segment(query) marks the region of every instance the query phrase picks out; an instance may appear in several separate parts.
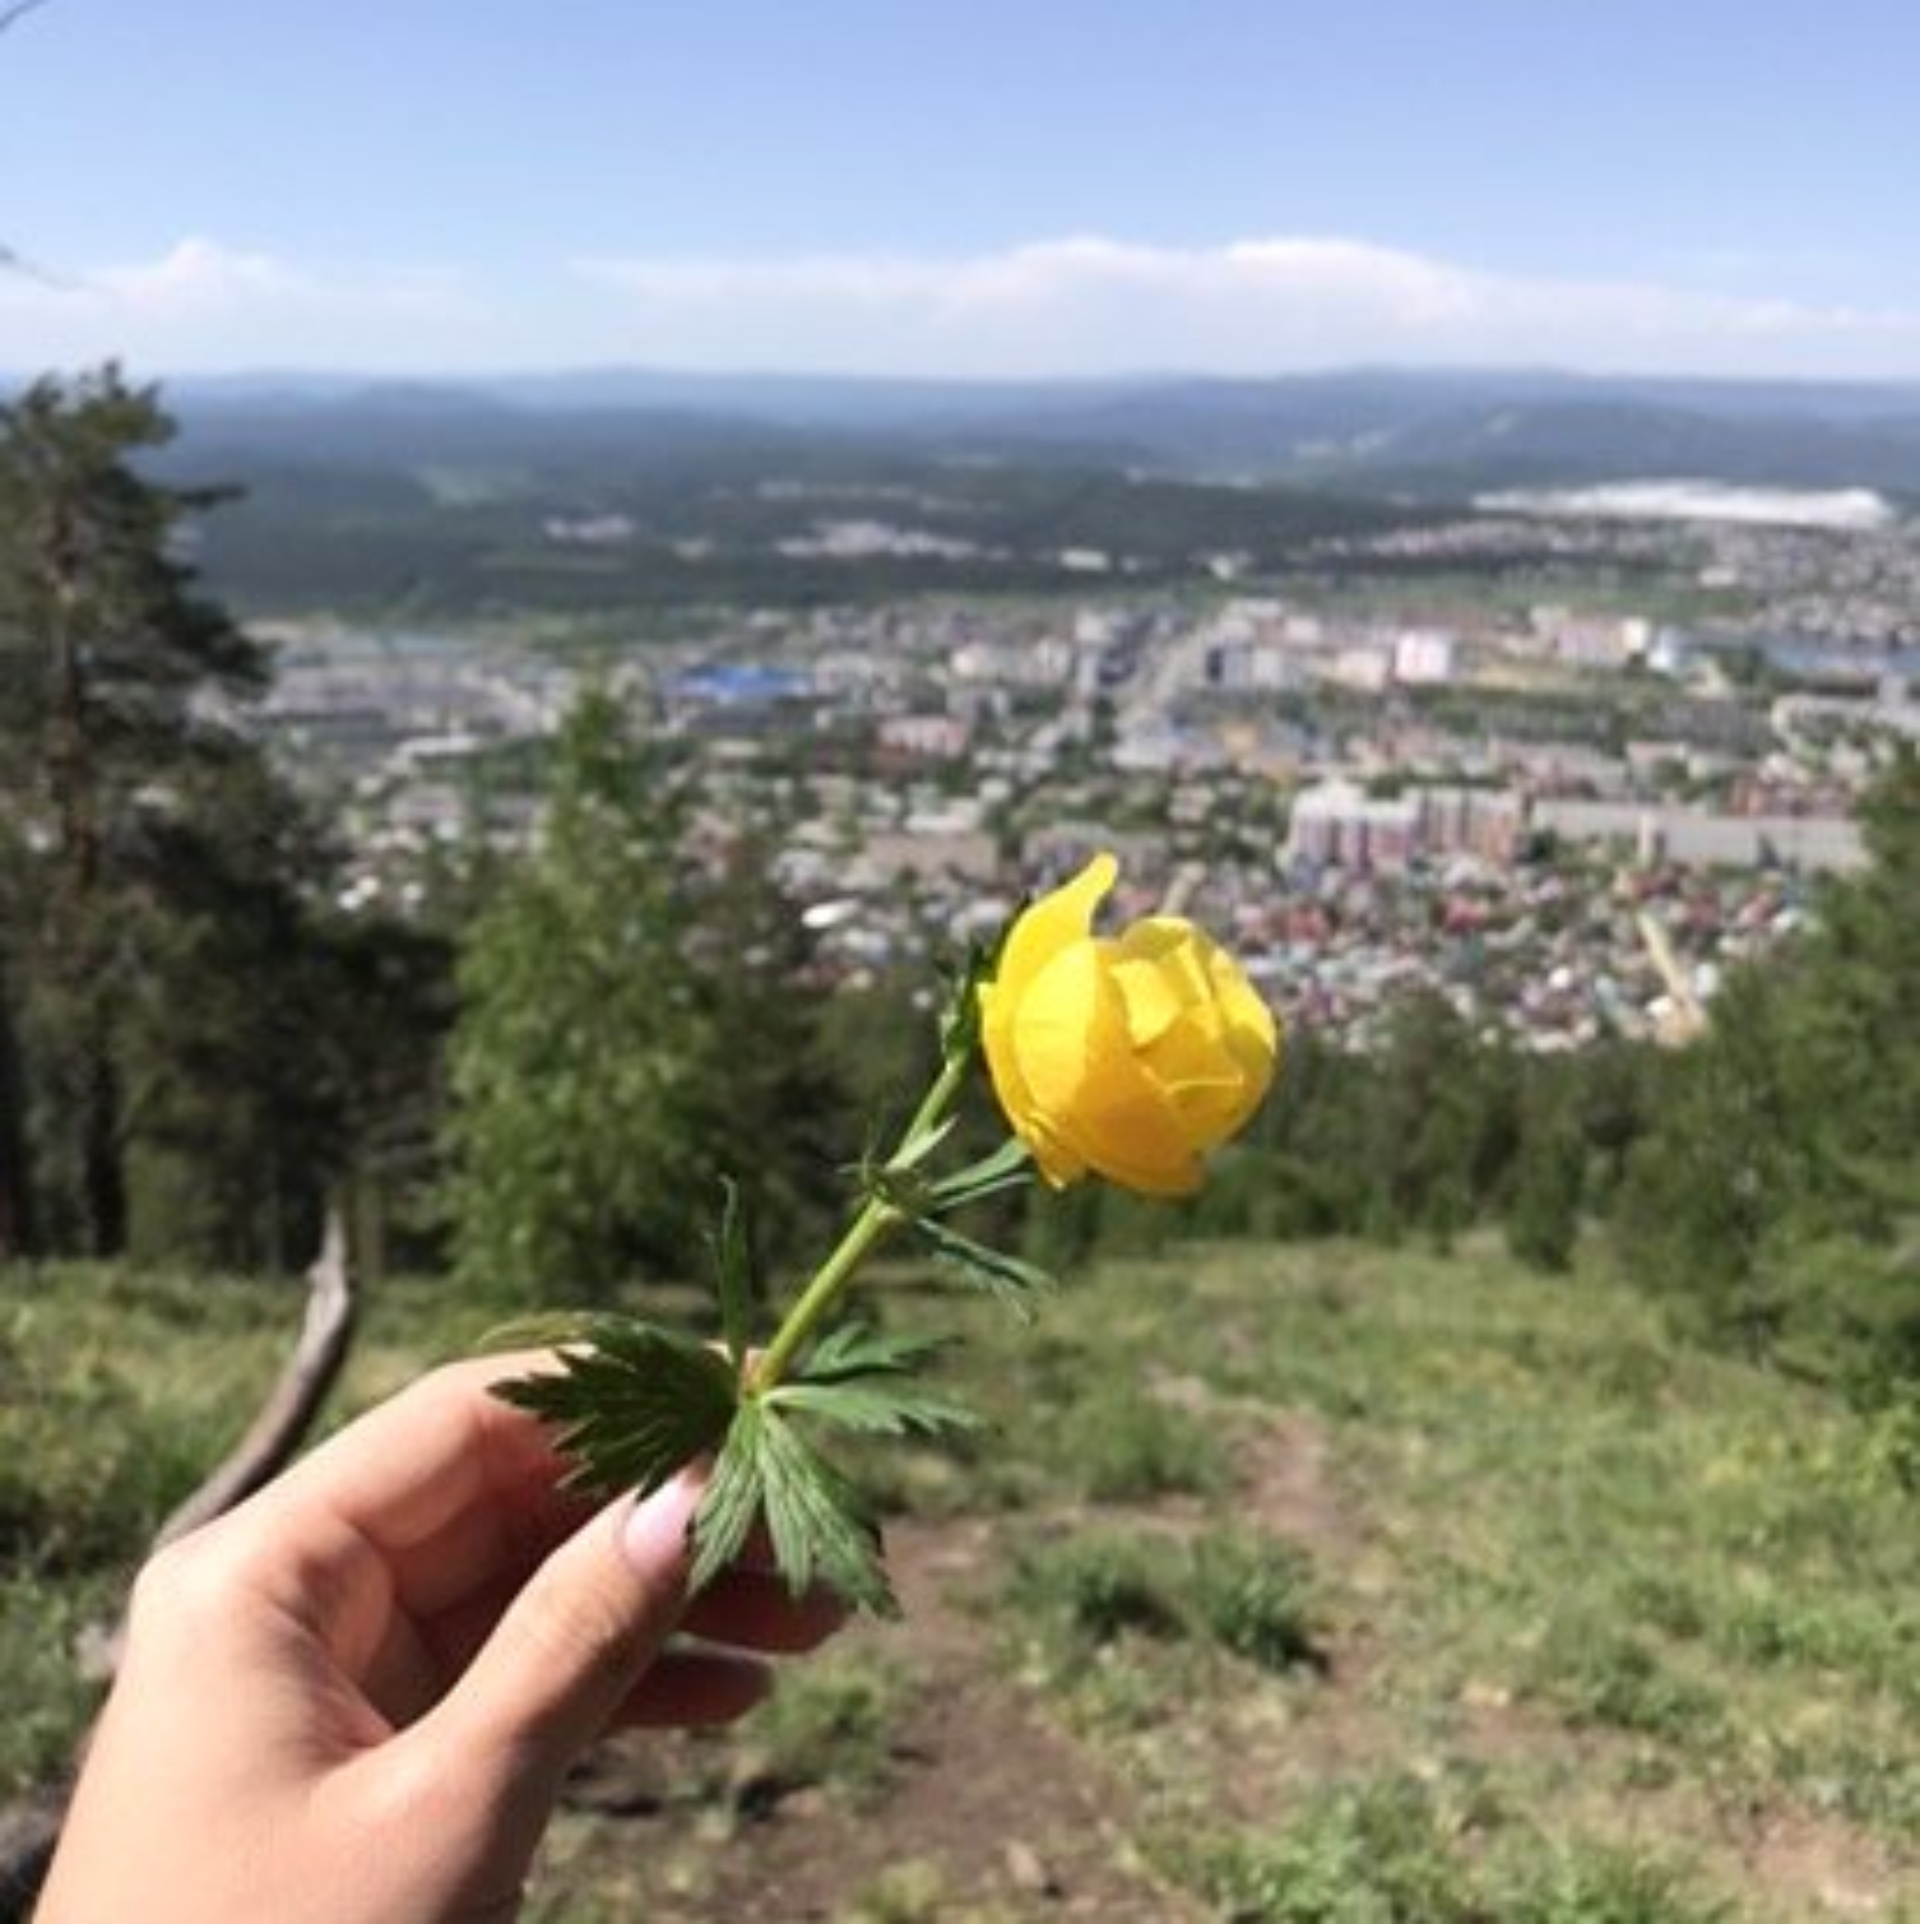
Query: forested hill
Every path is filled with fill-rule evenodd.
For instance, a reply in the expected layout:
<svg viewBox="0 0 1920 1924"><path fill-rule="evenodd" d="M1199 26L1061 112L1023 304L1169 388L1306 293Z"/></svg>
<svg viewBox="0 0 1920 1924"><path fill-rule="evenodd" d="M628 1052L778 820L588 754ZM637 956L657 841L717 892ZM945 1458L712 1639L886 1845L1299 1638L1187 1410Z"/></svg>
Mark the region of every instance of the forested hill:
<svg viewBox="0 0 1920 1924"><path fill-rule="evenodd" d="M247 453L386 462L405 448L503 449L536 445L574 460L639 443L681 455L836 444L927 459L981 458L1127 468L1190 478L1276 481L1448 496L1482 487L1619 478L1695 476L1787 486L1857 485L1920 493L1920 388L1898 385L1593 378L1543 372L1440 373L1380 370L1277 378L972 383L614 371L428 384L280 377L172 383L170 392L194 440Z"/></svg>

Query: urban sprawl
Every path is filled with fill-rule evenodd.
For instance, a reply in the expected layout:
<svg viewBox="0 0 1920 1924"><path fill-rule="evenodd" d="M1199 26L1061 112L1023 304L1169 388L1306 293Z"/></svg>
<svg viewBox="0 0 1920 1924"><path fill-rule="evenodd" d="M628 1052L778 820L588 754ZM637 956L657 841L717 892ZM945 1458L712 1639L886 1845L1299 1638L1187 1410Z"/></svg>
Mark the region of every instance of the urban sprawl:
<svg viewBox="0 0 1920 1924"><path fill-rule="evenodd" d="M527 632L373 633L316 620L270 626L279 666L259 723L335 802L355 857L345 905L416 900L431 860L474 835L521 843L538 821L525 744L552 734L587 672L602 673L653 731L699 748L705 832L716 846L748 823L771 840L778 874L815 934L821 966L849 978L964 944L1098 847L1121 856L1123 914L1172 904L1229 937L1278 1007L1360 1046L1385 1012L1421 988L1535 1050L1688 1032L1731 962L1764 950L1808 917L1819 878L1862 860L1855 801L1891 742L1919 740L1920 545L1906 524L1543 520L1516 510L1328 546L1322 576L1303 587L1238 579L1235 556L1212 557L1193 590L1129 590L1124 556L1062 555L1084 594L1022 600L929 598L804 610L709 612L583 669ZM1505 546L1547 543L1572 578L1683 556L1701 593L1736 612L1682 624L1634 608L1630 590L1530 594L1423 591L1420 573L1496 561ZM924 552L912 527L822 522L822 552Z"/></svg>

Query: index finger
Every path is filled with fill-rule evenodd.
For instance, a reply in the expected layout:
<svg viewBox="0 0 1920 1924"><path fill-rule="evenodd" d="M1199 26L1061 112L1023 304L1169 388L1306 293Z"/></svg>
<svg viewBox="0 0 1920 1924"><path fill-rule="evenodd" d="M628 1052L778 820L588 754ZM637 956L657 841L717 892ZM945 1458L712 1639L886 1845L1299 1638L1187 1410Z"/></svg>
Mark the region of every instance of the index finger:
<svg viewBox="0 0 1920 1924"><path fill-rule="evenodd" d="M363 1552L371 1551L387 1569L403 1605L421 1615L445 1608L506 1568L535 1559L575 1525L591 1506L557 1488L566 1467L545 1424L491 1394L495 1383L553 1366L551 1351L525 1351L459 1361L434 1370L333 1435L262 1495L263 1520L319 1515Z"/></svg>

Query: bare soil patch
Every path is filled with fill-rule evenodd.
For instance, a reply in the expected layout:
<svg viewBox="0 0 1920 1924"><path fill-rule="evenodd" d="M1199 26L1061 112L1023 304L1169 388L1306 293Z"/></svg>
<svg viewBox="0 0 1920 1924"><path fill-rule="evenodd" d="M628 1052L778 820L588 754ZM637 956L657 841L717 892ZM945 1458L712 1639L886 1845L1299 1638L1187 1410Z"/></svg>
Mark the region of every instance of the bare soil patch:
<svg viewBox="0 0 1920 1924"><path fill-rule="evenodd" d="M854 1916L890 1883L925 1906L899 1914L954 1919L1092 1918L1177 1924L1203 1914L1152 1875L1133 1843L1128 1793L1021 1689L995 1673L988 1627L962 1600L992 1574L996 1544L990 1524L965 1520L940 1526L903 1522L889 1531L889 1563L907 1615L901 1624L849 1628L844 1642L869 1641L905 1678L906 1707L890 1742L888 1783L871 1801L846 1799L828 1788L739 1781L723 1836L712 1812L676 1808L667 1792L677 1759L700 1740L610 1746L581 1783L582 1798L625 1832L634 1861L658 1865L646 1915L669 1919L835 1920Z"/></svg>

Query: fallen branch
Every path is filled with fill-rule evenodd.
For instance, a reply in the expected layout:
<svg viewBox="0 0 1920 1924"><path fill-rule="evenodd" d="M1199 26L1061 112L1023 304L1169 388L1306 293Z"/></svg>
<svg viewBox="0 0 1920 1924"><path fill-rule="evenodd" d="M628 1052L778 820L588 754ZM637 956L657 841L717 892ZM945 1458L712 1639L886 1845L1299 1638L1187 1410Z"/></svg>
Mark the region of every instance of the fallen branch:
<svg viewBox="0 0 1920 1924"><path fill-rule="evenodd" d="M282 1372L237 1446L161 1524L150 1545L150 1553L232 1508L286 1467L297 1452L344 1365L351 1343L357 1306L352 1268L348 1260L344 1209L336 1202L328 1208L321 1252L309 1272L307 1303L301 1334ZM65 1817L69 1789L36 1792L0 1809L0 1924L24 1924L33 1906ZM125 1626L124 1614L110 1623L93 1626L77 1640L77 1659L86 1674L108 1681L117 1667ZM76 1763L84 1754L89 1730L76 1748Z"/></svg>
<svg viewBox="0 0 1920 1924"><path fill-rule="evenodd" d="M350 1345L357 1302L347 1256L344 1211L336 1206L328 1209L321 1253L308 1273L309 1291L301 1336L277 1383L237 1446L163 1522L152 1543L155 1550L230 1509L267 1482L291 1461L341 1372Z"/></svg>

